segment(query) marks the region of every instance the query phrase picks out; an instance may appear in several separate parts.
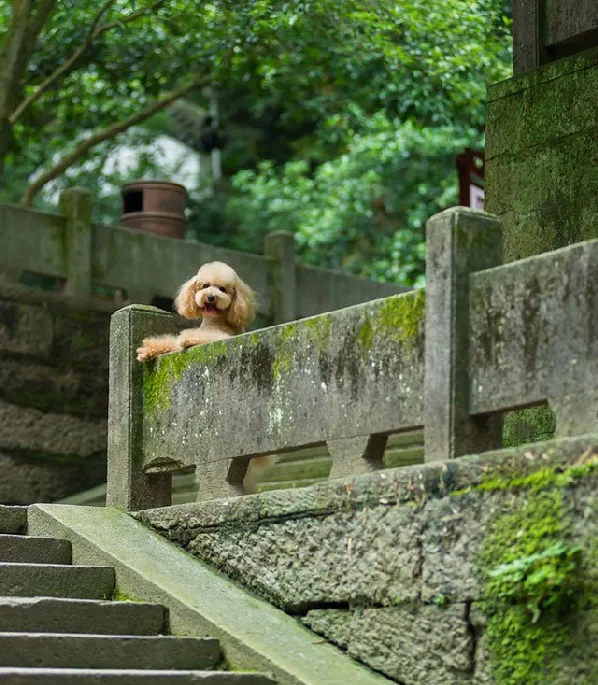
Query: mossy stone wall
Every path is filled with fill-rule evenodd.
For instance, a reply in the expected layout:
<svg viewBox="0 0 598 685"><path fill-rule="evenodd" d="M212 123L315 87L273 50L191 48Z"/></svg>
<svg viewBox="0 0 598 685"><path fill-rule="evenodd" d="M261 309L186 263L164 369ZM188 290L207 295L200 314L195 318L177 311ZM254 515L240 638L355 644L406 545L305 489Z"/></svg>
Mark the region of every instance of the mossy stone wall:
<svg viewBox="0 0 598 685"><path fill-rule="evenodd" d="M593 685L598 679L598 543L598 436L564 440L459 459L453 462L406 467L290 491L144 511L135 517L305 623L316 633L401 685Z"/></svg>
<svg viewBox="0 0 598 685"><path fill-rule="evenodd" d="M598 80L598 49L593 49L576 56L560 60L541 68L489 87L486 123L486 210L501 216L504 228L504 261L512 261L559 248L577 242L598 237Z"/></svg>

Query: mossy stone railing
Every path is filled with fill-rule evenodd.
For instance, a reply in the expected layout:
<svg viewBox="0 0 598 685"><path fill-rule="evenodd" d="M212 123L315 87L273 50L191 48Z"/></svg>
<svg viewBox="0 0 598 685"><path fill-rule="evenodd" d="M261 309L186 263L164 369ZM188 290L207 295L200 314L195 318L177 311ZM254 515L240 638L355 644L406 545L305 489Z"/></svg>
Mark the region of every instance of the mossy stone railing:
<svg viewBox="0 0 598 685"><path fill-rule="evenodd" d="M548 402L556 415L558 436L572 436L598 430L598 303L595 280L598 269L598 240L577 244L552 253L501 266L501 226L499 220L486 213L458 208L438 214L427 223L427 289L405 293L161 357L146 366L135 361L135 349L144 336L174 331L173 317L154 308L130 306L112 315L107 503L129 509L165 506L170 502L170 473L195 465L201 500L239 494L248 462L255 456L326 444L333 461L330 477L345 477L382 467L387 435L424 427L425 461L441 461L501 446L501 412Z"/></svg>

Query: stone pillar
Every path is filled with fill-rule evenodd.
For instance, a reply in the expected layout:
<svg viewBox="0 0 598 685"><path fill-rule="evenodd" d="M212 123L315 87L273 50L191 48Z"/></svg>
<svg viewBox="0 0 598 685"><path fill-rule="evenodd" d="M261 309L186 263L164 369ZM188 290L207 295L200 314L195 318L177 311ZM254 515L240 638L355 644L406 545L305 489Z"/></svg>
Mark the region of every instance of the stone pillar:
<svg viewBox="0 0 598 685"><path fill-rule="evenodd" d="M296 298L296 279L294 237L292 233L284 231L275 231L266 236L264 246L264 253L268 264L269 274L269 289L272 299L272 316L274 325L294 321L297 317Z"/></svg>
<svg viewBox="0 0 598 685"><path fill-rule="evenodd" d="M111 320L110 340L108 443L107 488L106 500L107 506L113 506L128 510L136 510L171 505L171 474L144 474L139 467L143 448L143 364L136 360L136 349L146 337L176 332L173 316L154 307L141 305L131 305L114 313Z"/></svg>
<svg viewBox="0 0 598 685"><path fill-rule="evenodd" d="M501 416L471 417L469 410L469 344L470 332L469 277L470 273L501 264L501 226L499 220L484 212L457 207L433 216L427 223L426 301L424 412L425 462L438 461L501 447Z"/></svg>
<svg viewBox="0 0 598 685"><path fill-rule="evenodd" d="M92 257L91 253L92 237L92 210L91 195L88 190L74 187L63 191L59 199L59 210L66 218L66 233L65 237L66 251L66 266L67 278L64 293L68 295L84 298L91 296L91 277Z"/></svg>
<svg viewBox="0 0 598 685"><path fill-rule="evenodd" d="M577 242L598 237L598 196L596 192L598 161L598 4L593 0L513 0L514 77L489 87L486 115L485 209L500 217L503 223L504 259L508 262L550 251Z"/></svg>

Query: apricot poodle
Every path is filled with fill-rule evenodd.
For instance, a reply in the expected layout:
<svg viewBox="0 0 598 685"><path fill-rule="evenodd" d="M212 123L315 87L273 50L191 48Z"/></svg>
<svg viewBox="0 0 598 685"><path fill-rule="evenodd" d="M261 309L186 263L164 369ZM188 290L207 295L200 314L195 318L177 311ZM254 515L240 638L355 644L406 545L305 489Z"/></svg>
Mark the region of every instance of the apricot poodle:
<svg viewBox="0 0 598 685"><path fill-rule="evenodd" d="M168 335L144 339L141 347L137 348L137 359L141 362L147 361L161 354L183 350L193 346L225 339L244 332L245 327L254 320L256 308L254 291L243 282L233 269L223 262L212 262L203 265L195 276L182 285L174 302L176 311L187 319L203 319L199 328L184 329L178 336Z"/></svg>

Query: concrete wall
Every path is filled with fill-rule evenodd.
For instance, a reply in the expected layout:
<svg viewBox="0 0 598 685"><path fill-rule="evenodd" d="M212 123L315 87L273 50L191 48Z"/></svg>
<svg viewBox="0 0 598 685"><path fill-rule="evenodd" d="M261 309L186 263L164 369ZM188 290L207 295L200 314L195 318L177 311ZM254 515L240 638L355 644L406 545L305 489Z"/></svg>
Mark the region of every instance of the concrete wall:
<svg viewBox="0 0 598 685"><path fill-rule="evenodd" d="M292 491L266 493L243 498L177 506L140 512L136 517L195 556L206 561L306 624L321 636L401 685L543 685L593 685L598 677L598 543L598 436L536 445L522 450L503 451L432 465L394 469ZM510 565L495 579L491 573L504 564Z"/></svg>

